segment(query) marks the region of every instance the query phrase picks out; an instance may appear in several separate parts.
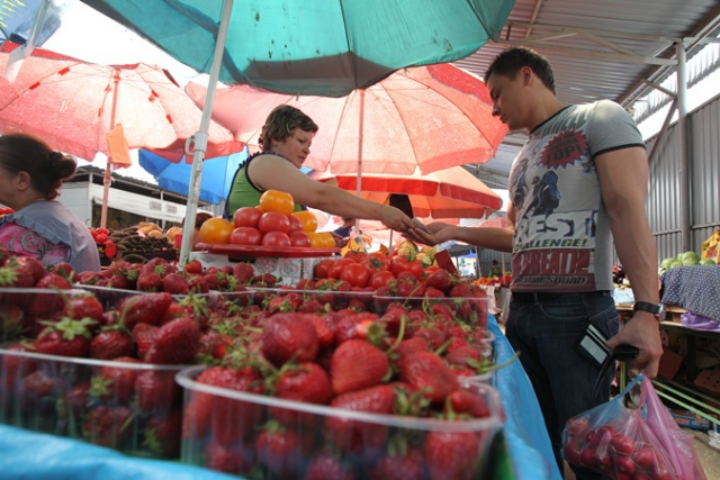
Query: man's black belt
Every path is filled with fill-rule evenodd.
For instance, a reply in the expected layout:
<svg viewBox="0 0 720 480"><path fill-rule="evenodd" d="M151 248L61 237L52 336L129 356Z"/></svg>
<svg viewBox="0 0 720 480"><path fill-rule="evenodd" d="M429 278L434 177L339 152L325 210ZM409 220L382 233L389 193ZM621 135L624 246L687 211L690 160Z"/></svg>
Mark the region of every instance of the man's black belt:
<svg viewBox="0 0 720 480"><path fill-rule="evenodd" d="M610 291L604 290L598 290L600 291L586 292L567 292L561 293L539 292L512 292L512 301L520 303L536 303L547 302L557 300L564 296L569 295L606 296L610 294Z"/></svg>

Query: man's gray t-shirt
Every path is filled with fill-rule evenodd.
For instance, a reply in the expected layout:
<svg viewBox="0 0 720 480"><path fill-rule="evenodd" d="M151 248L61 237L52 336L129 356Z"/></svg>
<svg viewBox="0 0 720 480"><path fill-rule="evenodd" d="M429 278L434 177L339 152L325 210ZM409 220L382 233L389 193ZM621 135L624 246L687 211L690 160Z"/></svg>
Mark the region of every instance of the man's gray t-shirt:
<svg viewBox="0 0 720 480"><path fill-rule="evenodd" d="M511 290L521 292L586 292L612 289L612 239L607 213L603 202L594 159L597 155L624 148L645 146L636 124L627 112L615 102L605 100L594 103L567 107L535 128L513 164L511 172L509 193L515 209L516 217L512 264L513 278Z"/></svg>

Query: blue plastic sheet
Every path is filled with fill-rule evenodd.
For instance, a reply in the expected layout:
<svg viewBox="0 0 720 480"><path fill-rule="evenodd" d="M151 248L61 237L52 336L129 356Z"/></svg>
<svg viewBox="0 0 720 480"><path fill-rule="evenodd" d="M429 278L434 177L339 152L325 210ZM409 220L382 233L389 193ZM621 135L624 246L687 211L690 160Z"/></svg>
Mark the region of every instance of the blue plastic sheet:
<svg viewBox="0 0 720 480"><path fill-rule="evenodd" d="M237 480L237 478L203 469L165 461L131 458L112 450L65 438L31 432L17 428L0 425L0 477L4 480L30 480L41 479L66 480Z"/></svg>
<svg viewBox="0 0 720 480"><path fill-rule="evenodd" d="M0 425L0 477L4 480L48 479L59 480L83 480L87 479L120 480L227 480L238 478L213 472L206 469L192 467L172 462L131 458L111 450L82 442ZM528 378L518 360L498 371L496 384L501 394L506 417L505 434L517 480L563 480L554 461L550 441L543 422L538 402ZM496 337L495 345L498 363L506 362L515 354L506 338L499 328L495 318L490 316L489 327Z"/></svg>
<svg viewBox="0 0 720 480"><path fill-rule="evenodd" d="M555 461L549 437L543 421L538 401L531 384L520 362L516 361L496 372L496 387L500 392L506 415L506 421L504 430L507 443L517 480L539 480L544 479L563 480ZM495 335L496 361L499 364L509 360L515 353L499 327L495 318L492 315L489 319L489 329Z"/></svg>

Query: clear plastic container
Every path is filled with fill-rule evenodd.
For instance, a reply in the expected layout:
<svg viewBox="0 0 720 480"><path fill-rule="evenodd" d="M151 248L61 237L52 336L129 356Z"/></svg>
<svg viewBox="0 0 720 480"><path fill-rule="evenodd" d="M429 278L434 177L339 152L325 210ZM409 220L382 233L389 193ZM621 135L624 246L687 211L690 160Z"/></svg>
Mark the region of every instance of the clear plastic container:
<svg viewBox="0 0 720 480"><path fill-rule="evenodd" d="M262 305L266 298L273 296L279 296L283 297L291 294L303 300L317 300L322 305L329 304L334 311L338 311L347 308L360 305L367 310L374 311L374 292L341 291L309 290L301 290L282 288L250 288L255 294L254 300L257 305Z"/></svg>
<svg viewBox="0 0 720 480"><path fill-rule="evenodd" d="M86 295L87 291L76 289L59 291L50 289L24 288L0 288L0 345L5 343L36 336L44 326L37 321L42 320L59 319L62 314L68 300L77 295Z"/></svg>
<svg viewBox="0 0 720 480"><path fill-rule="evenodd" d="M177 373L177 382L184 388L185 420L183 428L182 462L250 478L330 478L314 469L331 464L336 468L352 474L346 478L362 479L389 478L378 471L391 452L399 452L406 448L422 478L491 478L493 463L488 453L491 445L501 430L504 418L498 391L486 384L465 382L463 388L484 400L490 413L486 418L454 421L393 415L384 415L291 401L212 386L195 381L205 367L192 367Z"/></svg>
<svg viewBox="0 0 720 480"><path fill-rule="evenodd" d="M93 293L103 305L105 310L116 308L120 302L129 296L148 294L152 292L146 292L105 287L100 287L92 285L87 285L77 284L77 288ZM224 299L233 303L239 306L243 306L252 304L252 290L240 292L230 292L210 291L209 293L197 294L184 294L172 295L177 301L192 295L199 298L204 298L208 301L208 306L213 307L220 301Z"/></svg>
<svg viewBox="0 0 720 480"><path fill-rule="evenodd" d="M465 324L486 329L488 318L488 299L484 297L463 298L459 297L446 297L440 298L432 297L428 298L424 297L403 297L381 296L374 296L374 309L381 316L391 304L399 304L404 306L409 309L427 309L436 304L445 306L452 311L457 319Z"/></svg>
<svg viewBox="0 0 720 480"><path fill-rule="evenodd" d="M182 366L157 365L57 356L0 348L0 423L39 432L72 438L115 449L133 456L174 459L179 457L182 420L182 391L173 378Z"/></svg>

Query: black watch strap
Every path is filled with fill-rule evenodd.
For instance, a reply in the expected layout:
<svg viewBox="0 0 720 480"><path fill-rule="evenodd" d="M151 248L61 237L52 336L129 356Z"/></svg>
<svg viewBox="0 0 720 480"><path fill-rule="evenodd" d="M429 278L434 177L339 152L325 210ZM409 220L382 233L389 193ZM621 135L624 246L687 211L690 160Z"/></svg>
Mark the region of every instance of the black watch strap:
<svg viewBox="0 0 720 480"><path fill-rule="evenodd" d="M635 302L633 308L633 312L639 311L643 311L648 312L654 315L659 319L662 320L662 318L660 318L664 312L664 309L662 305L648 302L644 302Z"/></svg>

